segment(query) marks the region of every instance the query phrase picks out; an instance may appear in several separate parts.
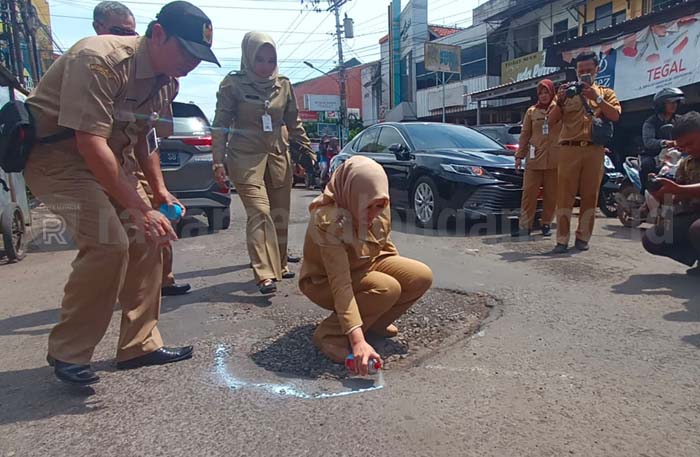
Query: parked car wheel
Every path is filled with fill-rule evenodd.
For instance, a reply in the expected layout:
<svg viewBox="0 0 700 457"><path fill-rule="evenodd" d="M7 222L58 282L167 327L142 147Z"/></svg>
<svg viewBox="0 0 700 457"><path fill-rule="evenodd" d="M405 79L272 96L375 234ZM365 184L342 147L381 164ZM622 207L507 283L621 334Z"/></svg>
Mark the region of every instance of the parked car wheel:
<svg viewBox="0 0 700 457"><path fill-rule="evenodd" d="M16 262L21 260L26 256L25 243L25 227L24 218L21 210L15 203L7 207L0 217L0 231L2 234L4 244L5 254L10 262Z"/></svg>
<svg viewBox="0 0 700 457"><path fill-rule="evenodd" d="M206 208L205 212L208 222L209 230L213 231L222 230L227 230L230 226L230 208Z"/></svg>
<svg viewBox="0 0 700 457"><path fill-rule="evenodd" d="M415 214L416 225L423 228L436 228L442 208L439 199L435 182L430 177L420 177L416 183L414 188L412 201Z"/></svg>

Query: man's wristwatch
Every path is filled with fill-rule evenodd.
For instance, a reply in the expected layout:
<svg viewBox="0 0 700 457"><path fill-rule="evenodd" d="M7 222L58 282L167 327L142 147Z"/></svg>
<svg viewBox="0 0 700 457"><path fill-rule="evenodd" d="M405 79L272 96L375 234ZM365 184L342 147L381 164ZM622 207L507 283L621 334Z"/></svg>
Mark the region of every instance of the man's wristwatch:
<svg viewBox="0 0 700 457"><path fill-rule="evenodd" d="M598 95L596 99L596 103L599 105L603 103L604 102L604 98L600 95Z"/></svg>
<svg viewBox="0 0 700 457"><path fill-rule="evenodd" d="M213 171L216 171L217 169L224 168L224 164L220 163L214 163L212 167Z"/></svg>

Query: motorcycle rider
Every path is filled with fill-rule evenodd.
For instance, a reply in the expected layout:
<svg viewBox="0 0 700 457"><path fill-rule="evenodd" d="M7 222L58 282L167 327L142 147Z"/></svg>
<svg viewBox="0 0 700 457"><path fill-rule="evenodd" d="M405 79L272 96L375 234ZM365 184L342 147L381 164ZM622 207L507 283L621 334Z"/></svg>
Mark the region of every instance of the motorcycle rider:
<svg viewBox="0 0 700 457"><path fill-rule="evenodd" d="M642 182L642 194L646 188L649 174L657 172L658 168L656 160L662 149L675 146L675 143L667 132L661 130L662 125L674 124L678 116L677 111L685 96L682 90L675 88L664 88L657 93L653 99L655 114L651 116L644 122L642 130L642 137L644 146L644 150L641 156L640 173L640 178Z"/></svg>
<svg viewBox="0 0 700 457"><path fill-rule="evenodd" d="M676 138L677 147L689 155L681 161L676 173L675 182L664 178L654 178L661 186L653 195L657 201L662 202L667 195L673 199L673 216L669 224L657 224L653 230L646 230L642 240L644 248L651 254L668 257L692 267L700 260L700 113L693 111L676 119L672 135ZM689 275L700 276L700 265L686 271Z"/></svg>

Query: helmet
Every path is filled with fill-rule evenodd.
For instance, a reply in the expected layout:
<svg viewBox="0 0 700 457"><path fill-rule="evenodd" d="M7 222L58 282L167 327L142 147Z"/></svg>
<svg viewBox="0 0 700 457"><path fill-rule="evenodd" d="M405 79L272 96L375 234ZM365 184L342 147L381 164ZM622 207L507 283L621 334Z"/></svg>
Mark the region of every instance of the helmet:
<svg viewBox="0 0 700 457"><path fill-rule="evenodd" d="M656 110L662 112L665 108L665 102L677 102L682 103L685 97L684 92L678 88L665 88L656 93L653 99L653 103Z"/></svg>

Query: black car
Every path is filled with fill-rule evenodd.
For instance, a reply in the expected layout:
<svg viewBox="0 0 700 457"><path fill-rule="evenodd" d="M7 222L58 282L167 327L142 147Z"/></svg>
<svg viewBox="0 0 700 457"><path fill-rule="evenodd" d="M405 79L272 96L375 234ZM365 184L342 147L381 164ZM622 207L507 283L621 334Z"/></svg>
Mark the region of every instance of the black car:
<svg viewBox="0 0 700 457"><path fill-rule="evenodd" d="M214 181L212 167L213 161L211 128L209 122L201 109L194 104L173 102L173 136L159 140L161 165L166 186L185 206L189 215L206 214L210 230L228 229L230 223L230 191L228 187L223 188Z"/></svg>
<svg viewBox="0 0 700 457"><path fill-rule="evenodd" d="M343 161L354 155L361 155L372 158L382 165L388 176L392 206L398 210L415 212L416 224L423 227L436 228L443 210L450 209L464 212L469 219L476 219L488 216L515 216L519 212L522 188L522 174L515 170L512 154L487 136L467 127L449 124L412 122L408 123L384 123L369 127L352 140L330 164L333 172Z"/></svg>

